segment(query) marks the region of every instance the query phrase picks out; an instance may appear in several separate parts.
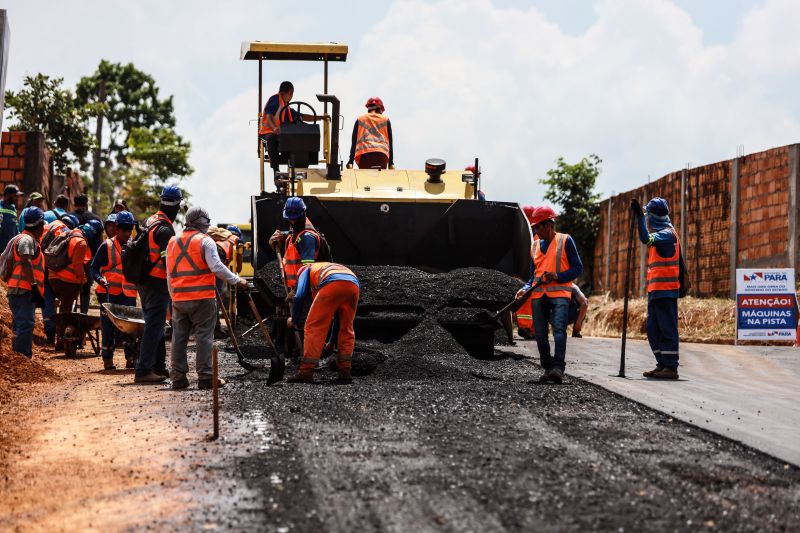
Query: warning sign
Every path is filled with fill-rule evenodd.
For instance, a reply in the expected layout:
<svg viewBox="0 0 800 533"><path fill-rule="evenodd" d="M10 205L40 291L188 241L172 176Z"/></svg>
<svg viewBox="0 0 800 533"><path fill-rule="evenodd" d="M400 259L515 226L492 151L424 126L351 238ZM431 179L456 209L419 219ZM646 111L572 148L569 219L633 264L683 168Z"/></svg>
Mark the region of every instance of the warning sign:
<svg viewBox="0 0 800 533"><path fill-rule="evenodd" d="M737 269L737 339L742 340L754 339L765 340L796 340L797 304L794 289L794 269Z"/></svg>

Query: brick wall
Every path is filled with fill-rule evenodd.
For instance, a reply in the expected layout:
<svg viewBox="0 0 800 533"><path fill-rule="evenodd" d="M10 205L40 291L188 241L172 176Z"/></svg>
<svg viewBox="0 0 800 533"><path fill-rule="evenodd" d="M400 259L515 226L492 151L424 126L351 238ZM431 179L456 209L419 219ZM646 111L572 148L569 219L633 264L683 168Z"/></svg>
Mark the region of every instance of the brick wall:
<svg viewBox="0 0 800 533"><path fill-rule="evenodd" d="M689 271L694 294L700 296L729 295L735 290L734 281L735 268L799 268L798 241L800 234L798 161L800 157L800 145L790 145L725 161L670 173L649 184L605 200L601 204L600 230L595 251L594 285L597 292L609 292L617 298L624 293L627 250L631 226L630 199L635 196L643 205L654 196L666 198L670 205L672 222L678 232ZM637 242L633 250L630 274L630 285L633 294L645 295L646 256L647 248Z"/></svg>
<svg viewBox="0 0 800 533"><path fill-rule="evenodd" d="M22 190L24 181L25 167L26 137L26 132L3 132L0 144L0 186L4 187L9 184L17 184Z"/></svg>

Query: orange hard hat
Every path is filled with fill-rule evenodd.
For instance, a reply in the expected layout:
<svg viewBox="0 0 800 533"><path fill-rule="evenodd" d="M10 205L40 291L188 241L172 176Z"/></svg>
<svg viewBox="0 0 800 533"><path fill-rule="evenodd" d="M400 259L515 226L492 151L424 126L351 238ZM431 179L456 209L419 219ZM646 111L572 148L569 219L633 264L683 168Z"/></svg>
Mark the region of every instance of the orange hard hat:
<svg viewBox="0 0 800 533"><path fill-rule="evenodd" d="M522 206L522 210L526 217L530 225L531 224L534 222L532 222L534 214L537 209L537 207L529 205Z"/></svg>
<svg viewBox="0 0 800 533"><path fill-rule="evenodd" d="M531 225L536 225L547 220L555 220L558 216L551 206L542 206L537 208L536 208L531 218Z"/></svg>
<svg viewBox="0 0 800 533"><path fill-rule="evenodd" d="M365 106L368 109L372 108L377 107L379 108L381 112L384 112L385 108L383 103L380 97L372 97L368 99L368 100Z"/></svg>

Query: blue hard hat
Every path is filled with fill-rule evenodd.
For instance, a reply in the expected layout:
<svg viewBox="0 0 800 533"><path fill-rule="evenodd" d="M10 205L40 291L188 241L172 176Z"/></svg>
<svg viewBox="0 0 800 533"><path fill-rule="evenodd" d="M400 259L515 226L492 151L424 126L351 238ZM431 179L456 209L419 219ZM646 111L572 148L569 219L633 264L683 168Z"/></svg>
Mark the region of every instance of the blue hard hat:
<svg viewBox="0 0 800 533"><path fill-rule="evenodd" d="M235 225L228 225L226 229L241 238L242 237L242 233L239 227Z"/></svg>
<svg viewBox="0 0 800 533"><path fill-rule="evenodd" d="M659 197L655 197L649 201L645 208L648 214L652 214L658 216L668 216L670 211L667 201L664 199Z"/></svg>
<svg viewBox="0 0 800 533"><path fill-rule="evenodd" d="M167 205L179 205L183 197L181 191L179 187L175 185L168 185L163 188L160 199L162 204Z"/></svg>
<svg viewBox="0 0 800 533"><path fill-rule="evenodd" d="M80 223L79 219L75 215L71 214L66 214L61 217L62 222L63 222L71 229L75 229Z"/></svg>
<svg viewBox="0 0 800 533"><path fill-rule="evenodd" d="M84 235L88 239L92 239L96 234L96 232L92 225L88 223L77 226L78 228Z"/></svg>
<svg viewBox="0 0 800 533"><path fill-rule="evenodd" d="M306 210L306 206L301 197L291 197L286 200L283 212L283 218L290 220L294 220L300 218L305 215Z"/></svg>
<svg viewBox="0 0 800 533"><path fill-rule="evenodd" d="M104 226L102 222L96 219L92 219L87 222L87 223L93 230L95 234L96 235L100 234L104 231Z"/></svg>
<svg viewBox="0 0 800 533"><path fill-rule="evenodd" d="M26 209L24 217L24 221L25 227L34 227L44 220L44 215L43 211L39 207L31 206Z"/></svg>
<svg viewBox="0 0 800 533"><path fill-rule="evenodd" d="M136 222L131 212L127 211L122 211L116 214L116 225L129 225L133 226Z"/></svg>
<svg viewBox="0 0 800 533"><path fill-rule="evenodd" d="M112 223L116 223L117 218L117 214L115 213L110 213L106 218L105 220L105 224Z"/></svg>

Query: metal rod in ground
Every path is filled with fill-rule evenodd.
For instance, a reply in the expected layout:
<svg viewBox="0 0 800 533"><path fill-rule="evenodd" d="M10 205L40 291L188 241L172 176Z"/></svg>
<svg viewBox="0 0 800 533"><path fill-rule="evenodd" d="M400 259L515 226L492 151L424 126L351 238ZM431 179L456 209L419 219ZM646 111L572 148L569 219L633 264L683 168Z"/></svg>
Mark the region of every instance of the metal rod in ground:
<svg viewBox="0 0 800 533"><path fill-rule="evenodd" d="M213 439L217 439L219 436L219 394L218 354L218 350L215 346L212 350L212 386L213 408Z"/></svg>
<svg viewBox="0 0 800 533"><path fill-rule="evenodd" d="M621 345L620 364L618 377L625 377L625 356L628 320L628 309L630 286L630 276L632 256L632 252L635 240L635 232L637 219L636 215L631 214L631 226L627 253L626 262L625 287L623 310L623 320Z"/></svg>

